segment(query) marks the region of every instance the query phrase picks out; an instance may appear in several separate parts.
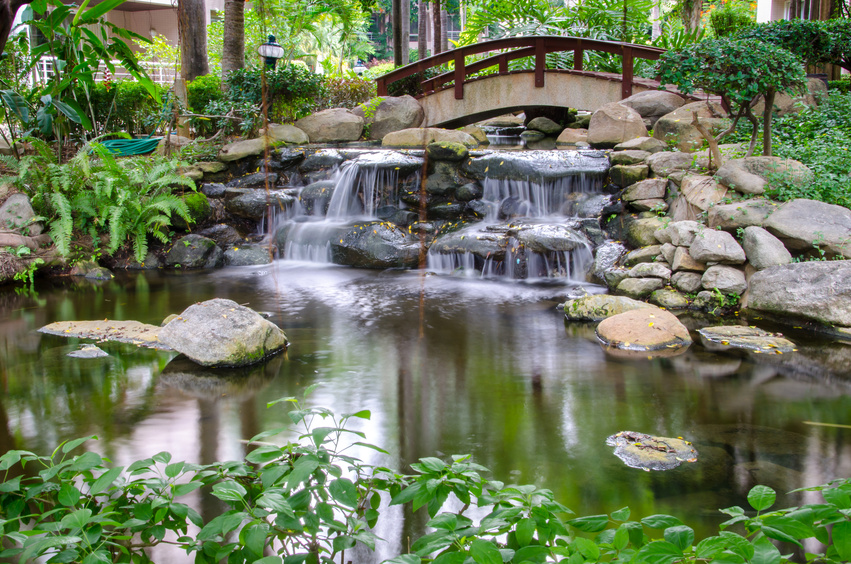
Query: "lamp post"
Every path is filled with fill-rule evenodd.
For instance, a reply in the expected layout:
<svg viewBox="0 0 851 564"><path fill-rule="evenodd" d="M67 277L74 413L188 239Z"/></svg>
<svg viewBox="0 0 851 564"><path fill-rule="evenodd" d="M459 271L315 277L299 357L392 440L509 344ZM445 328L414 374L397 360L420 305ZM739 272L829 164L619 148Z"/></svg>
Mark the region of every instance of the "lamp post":
<svg viewBox="0 0 851 564"><path fill-rule="evenodd" d="M284 56L284 49L276 41L274 35L269 35L266 43L260 45L257 50L259 55L264 58L265 64L273 69L275 68L277 60Z"/></svg>

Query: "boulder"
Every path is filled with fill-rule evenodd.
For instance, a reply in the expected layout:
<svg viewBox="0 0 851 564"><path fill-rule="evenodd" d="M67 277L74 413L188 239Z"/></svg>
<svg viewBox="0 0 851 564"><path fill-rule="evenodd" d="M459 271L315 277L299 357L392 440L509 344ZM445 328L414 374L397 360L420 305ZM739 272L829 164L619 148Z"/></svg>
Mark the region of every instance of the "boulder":
<svg viewBox="0 0 851 564"><path fill-rule="evenodd" d="M671 92L655 90L650 90L635 94L619 102L633 109L649 124L648 127L653 127L659 118L673 112L684 105L686 100L680 96Z"/></svg>
<svg viewBox="0 0 851 564"><path fill-rule="evenodd" d="M226 266L246 266L270 264L273 258L269 245L233 245L227 247L224 251L223 261Z"/></svg>
<svg viewBox="0 0 851 564"><path fill-rule="evenodd" d="M687 247L691 245L698 233L702 233L705 227L695 221L687 220L669 223L666 227L661 228L654 233L655 238L662 243L669 243L675 246L680 246Z"/></svg>
<svg viewBox="0 0 851 564"><path fill-rule="evenodd" d="M469 148L474 148L478 146L478 142L470 135L458 130L451 130L436 128L409 128L390 133L384 136L382 140L382 146L391 147L425 148L428 144L435 142L448 142L459 143Z"/></svg>
<svg viewBox="0 0 851 564"><path fill-rule="evenodd" d="M596 330L597 336L608 346L620 349L646 351L650 351L668 348L677 348L690 345L692 341L688 330L672 313L656 308L638 309L618 314L601 321Z"/></svg>
<svg viewBox="0 0 851 564"><path fill-rule="evenodd" d="M623 265L631 267L641 263L655 262L661 253L661 247L658 245L651 245L632 250L626 254L623 261Z"/></svg>
<svg viewBox="0 0 851 564"><path fill-rule="evenodd" d="M657 240L654 234L657 230L663 226L663 221L657 217L650 217L630 220L627 226L627 241L634 247L644 247L657 244Z"/></svg>
<svg viewBox="0 0 851 564"><path fill-rule="evenodd" d="M780 176L792 183L798 185L804 185L812 182L814 176L810 169L798 161L773 157L758 156L731 160L724 163L718 170L715 177L718 182L743 194L760 195L764 193L766 184L773 176Z"/></svg>
<svg viewBox="0 0 851 564"><path fill-rule="evenodd" d="M606 283L605 275L609 271L614 268L617 263L626 252L626 248L624 244L619 242L610 241L604 243L596 248L594 252L594 263L591 274L591 281L597 283Z"/></svg>
<svg viewBox="0 0 851 564"><path fill-rule="evenodd" d="M544 140L547 136L543 133L539 131L535 130L524 130L520 135L521 139L522 139L528 144L530 144Z"/></svg>
<svg viewBox="0 0 851 564"><path fill-rule="evenodd" d="M702 287L708 290L717 290L723 294L733 294L740 295L744 293L748 286L745 277L744 272L739 269L730 266L722 265L714 265L707 268L702 277Z"/></svg>
<svg viewBox="0 0 851 564"><path fill-rule="evenodd" d="M614 151L638 150L653 154L667 150L667 145L663 142L657 139L650 137L639 137L634 139L628 140L615 146Z"/></svg>
<svg viewBox="0 0 851 564"><path fill-rule="evenodd" d="M851 257L851 210L844 207L806 199L797 199L785 203L766 219L763 226L782 241L787 248L794 250L812 249L816 247L824 251L829 259L834 256Z"/></svg>
<svg viewBox="0 0 851 564"><path fill-rule="evenodd" d="M659 309L654 306L641 301L622 296L615 296L607 294L592 294L565 302L563 309L567 320L574 321L599 321L618 314L638 309Z"/></svg>
<svg viewBox="0 0 851 564"><path fill-rule="evenodd" d="M653 137L674 146L681 151L692 152L701 148L705 141L702 136L692 124L694 111L698 116L700 122L713 136L729 127L730 123L726 113L720 104L712 102L701 101L686 104L674 111L661 117L655 124Z"/></svg>
<svg viewBox="0 0 851 564"><path fill-rule="evenodd" d="M285 333L279 328L254 311L231 300L217 298L192 305L163 327L159 332L159 338L163 343L201 365L226 367L245 366L257 363L276 353L286 350L288 343Z"/></svg>
<svg viewBox="0 0 851 564"><path fill-rule="evenodd" d="M479 229L477 225L472 229L465 229L439 236L432 244L429 249L429 253L438 255L459 254L470 254L482 261L490 259L500 261L505 259L509 238L507 229L491 228Z"/></svg>
<svg viewBox="0 0 851 564"><path fill-rule="evenodd" d="M355 108L352 113L364 119L364 125L369 127L369 139L376 140L382 139L389 133L406 129L420 127L424 118L424 110L418 101L410 95L406 95L398 97L380 97L376 107L374 99Z"/></svg>
<svg viewBox="0 0 851 564"><path fill-rule="evenodd" d="M490 142L486 134L482 128L476 125L467 125L459 130L470 135L481 145L486 145L490 143Z"/></svg>
<svg viewBox="0 0 851 564"><path fill-rule="evenodd" d="M228 167L225 163L218 161L201 161L196 163L195 162L195 166L205 174L215 174L226 171Z"/></svg>
<svg viewBox="0 0 851 564"><path fill-rule="evenodd" d="M171 134L167 137L163 137L159 142L155 151L157 155L162 156L166 154L166 147L168 144L169 151L173 151L179 149L192 143L192 139L175 134Z"/></svg>
<svg viewBox="0 0 851 564"><path fill-rule="evenodd" d="M611 148L618 144L631 139L647 136L647 130L640 115L634 110L617 102L604 105L593 113L588 129L588 141L594 148Z"/></svg>
<svg viewBox="0 0 851 564"><path fill-rule="evenodd" d="M673 265L675 255L678 248L670 243L664 243L660 248L661 253L665 260L669 265Z"/></svg>
<svg viewBox="0 0 851 564"><path fill-rule="evenodd" d="M257 138L233 142L223 146L218 154L217 159L222 162L234 162L245 158L264 154L267 146L274 146L280 143L267 136Z"/></svg>
<svg viewBox="0 0 851 564"><path fill-rule="evenodd" d="M781 116L800 112L805 106L817 107L822 101L826 99L828 94L825 82L816 77L811 77L807 79L806 88L800 92L794 95L790 95L784 92L778 92L775 96L773 107L775 112ZM760 116L763 114L765 106L764 97L760 96L752 108L755 115Z"/></svg>
<svg viewBox="0 0 851 564"><path fill-rule="evenodd" d="M221 223L197 231L195 234L203 236L213 240L219 245L223 247L243 242L243 238L235 228L229 225Z"/></svg>
<svg viewBox="0 0 851 564"><path fill-rule="evenodd" d="M628 466L645 470L664 471L678 467L682 462L696 462L698 454L696 449L690 442L680 438L659 437L631 431L623 431L606 438L606 444L615 447L614 454Z"/></svg>
<svg viewBox="0 0 851 564"><path fill-rule="evenodd" d="M709 227L713 229L719 228L728 231L732 231L754 225L762 226L767 218L779 209L781 204L765 199L754 199L731 204L715 205L709 209L707 222Z"/></svg>
<svg viewBox="0 0 851 564"><path fill-rule="evenodd" d="M647 178L649 173L649 167L645 164L636 164L632 165L614 165L609 170L609 176L612 183L617 186L626 187L643 180Z"/></svg>
<svg viewBox="0 0 851 564"><path fill-rule="evenodd" d="M413 268L419 263L419 241L405 229L383 222L372 222L350 226L344 229L330 241L331 261L336 264L372 269L399 268Z"/></svg>
<svg viewBox="0 0 851 564"><path fill-rule="evenodd" d="M583 128L579 128L577 129L564 129L559 135L556 141L556 145L575 145L578 143L588 143L588 130Z"/></svg>
<svg viewBox="0 0 851 564"><path fill-rule="evenodd" d="M624 201L631 202L640 200L664 198L667 190L667 183L666 179L654 178L640 181L629 186L623 193L622 198Z"/></svg>
<svg viewBox="0 0 851 564"><path fill-rule="evenodd" d="M540 116L532 119L526 126L528 130L533 130L538 131L548 136L557 136L564 128L553 120L547 117Z"/></svg>
<svg viewBox="0 0 851 564"><path fill-rule="evenodd" d="M681 293L677 291L668 289L661 289L653 292L650 296L649 301L654 304L667 310L676 309L686 309L689 305L689 300Z"/></svg>
<svg viewBox="0 0 851 564"><path fill-rule="evenodd" d="M278 178L278 174L274 173L257 172L236 178L225 184L225 188L261 188L265 189L266 186L274 187L276 185Z"/></svg>
<svg viewBox="0 0 851 564"><path fill-rule="evenodd" d="M698 330L702 342L706 348L716 351L721 351L733 349L741 349L776 354L790 353L797 350L794 343L785 338L780 334L771 333L755 327L732 325L728 326L705 327Z"/></svg>
<svg viewBox="0 0 851 564"><path fill-rule="evenodd" d="M225 193L225 209L231 214L248 219L261 220L267 216L270 208L274 210L282 210L292 205L297 199L283 190L274 190L230 188Z"/></svg>
<svg viewBox="0 0 851 564"><path fill-rule="evenodd" d="M743 264L746 260L745 252L732 235L724 231L706 229L696 236L689 249L690 256L699 262L717 262L729 264Z"/></svg>
<svg viewBox="0 0 851 564"><path fill-rule="evenodd" d="M429 158L436 161L440 161L459 162L467 158L469 152L467 147L461 143L455 142L441 141L443 142L432 142L426 147L426 151Z"/></svg>
<svg viewBox="0 0 851 564"><path fill-rule="evenodd" d="M646 151L636 150L622 150L620 151L613 152L609 155L612 165L629 165L642 164L651 153Z"/></svg>
<svg viewBox="0 0 851 564"><path fill-rule="evenodd" d="M694 259L690 254L688 248L684 247L676 247L674 253L673 259L670 263L674 271L691 271L702 272L706 270L706 266L705 264Z"/></svg>
<svg viewBox="0 0 851 564"><path fill-rule="evenodd" d="M742 245L749 263L757 270L762 270L769 267L792 263L792 257L781 241L759 226L748 226L744 231Z"/></svg>
<svg viewBox="0 0 851 564"><path fill-rule="evenodd" d="M688 294L693 294L702 288L702 275L697 273L681 271L683 272L675 272L672 276L672 285L677 289Z"/></svg>
<svg viewBox="0 0 851 564"><path fill-rule="evenodd" d="M711 206L720 201L727 195L727 189L716 182L712 177L697 175L687 175L683 179L680 185L681 193L685 200L689 204L702 212L708 210Z"/></svg>
<svg viewBox="0 0 851 564"><path fill-rule="evenodd" d="M560 180L567 176L583 174L594 177L600 177L609 169L608 157L601 152L548 151L544 152L530 151L510 151L508 152L491 152L464 161L461 168L461 173L470 178L479 180L484 178L542 182L546 180Z"/></svg>
<svg viewBox="0 0 851 564"><path fill-rule="evenodd" d="M671 273L671 269L660 263L653 263L643 262L631 268L628 273L628 278L658 278L666 282L670 281Z"/></svg>
<svg viewBox="0 0 851 564"><path fill-rule="evenodd" d="M657 177L668 177L678 172L689 171L699 171L705 169L708 163L706 159L694 155L689 153L664 151L651 154L646 160L652 171Z"/></svg>
<svg viewBox="0 0 851 564"><path fill-rule="evenodd" d="M661 278L631 278L627 277L619 282L616 288L616 291L631 298L638 299L644 299L655 291L664 287L665 283Z"/></svg>
<svg viewBox="0 0 851 564"><path fill-rule="evenodd" d="M269 124L268 128L261 129L259 132L261 136L266 135L274 141L300 145L309 143L309 137L304 131L293 125L289 124Z"/></svg>
<svg viewBox="0 0 851 564"><path fill-rule="evenodd" d="M15 230L20 232L24 235L33 237L41 234L43 230L42 224L32 220L36 217L29 199L25 194L19 193L10 195L0 207L0 230Z"/></svg>
<svg viewBox="0 0 851 564"><path fill-rule="evenodd" d="M851 261L811 261L767 268L752 275L749 281L749 294L747 308L767 312L782 316L795 316L813 320L823 324L851 327Z"/></svg>
<svg viewBox="0 0 851 564"><path fill-rule="evenodd" d="M557 252L563 252L570 251L579 247L584 247L590 250L591 246L587 238L580 232L564 225L552 224L533 224L527 225L512 226L508 233L530 251L538 253Z"/></svg>
<svg viewBox="0 0 851 564"><path fill-rule="evenodd" d="M166 255L164 264L169 267L189 269L221 267L223 259L223 251L214 241L200 235L190 234L176 240Z"/></svg>
<svg viewBox="0 0 851 564"><path fill-rule="evenodd" d="M343 142L359 140L363 131L364 123L363 118L344 108L331 108L310 115L295 122L295 126L306 133L311 143Z"/></svg>

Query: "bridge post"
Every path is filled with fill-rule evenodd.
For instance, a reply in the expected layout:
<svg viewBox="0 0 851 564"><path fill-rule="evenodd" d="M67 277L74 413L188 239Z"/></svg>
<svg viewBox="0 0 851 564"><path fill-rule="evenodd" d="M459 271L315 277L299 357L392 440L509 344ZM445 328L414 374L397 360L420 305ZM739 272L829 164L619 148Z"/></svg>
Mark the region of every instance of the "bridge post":
<svg viewBox="0 0 851 564"><path fill-rule="evenodd" d="M543 37L537 37L535 40L535 87L539 88L544 86L544 73L546 65L546 55L544 39Z"/></svg>
<svg viewBox="0 0 851 564"><path fill-rule="evenodd" d="M464 82L466 73L465 70L465 57L462 50L458 49L455 57L454 66L454 96L456 100L461 100L464 96Z"/></svg>
<svg viewBox="0 0 851 564"><path fill-rule="evenodd" d="M576 40L576 46L574 49L574 69L579 71L583 70L583 62L584 50L582 47L582 40L578 38Z"/></svg>
<svg viewBox="0 0 851 564"><path fill-rule="evenodd" d="M623 63L622 86L621 95L623 99L627 98L632 95L632 86L634 75L634 60L632 47L624 45L623 48Z"/></svg>

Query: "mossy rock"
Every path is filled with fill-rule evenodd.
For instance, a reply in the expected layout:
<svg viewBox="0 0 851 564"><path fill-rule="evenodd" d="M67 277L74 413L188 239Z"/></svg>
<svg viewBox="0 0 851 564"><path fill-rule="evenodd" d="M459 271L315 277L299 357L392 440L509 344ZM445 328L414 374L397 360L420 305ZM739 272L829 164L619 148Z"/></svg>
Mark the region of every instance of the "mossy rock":
<svg viewBox="0 0 851 564"><path fill-rule="evenodd" d="M466 158L469 154L467 147L460 143L449 141L438 141L429 144L426 149L429 158L434 160L441 161L459 162Z"/></svg>

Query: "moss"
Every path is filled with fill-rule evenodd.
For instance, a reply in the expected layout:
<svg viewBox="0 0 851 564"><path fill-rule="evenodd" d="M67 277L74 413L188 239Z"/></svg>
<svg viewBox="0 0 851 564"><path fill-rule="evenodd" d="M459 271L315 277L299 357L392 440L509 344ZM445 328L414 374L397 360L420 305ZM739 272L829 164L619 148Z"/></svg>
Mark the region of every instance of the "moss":
<svg viewBox="0 0 851 564"><path fill-rule="evenodd" d="M207 197L205 194L198 192L194 192L184 197L184 200L188 207L190 216L196 224L202 223L204 221L211 215L212 210Z"/></svg>

